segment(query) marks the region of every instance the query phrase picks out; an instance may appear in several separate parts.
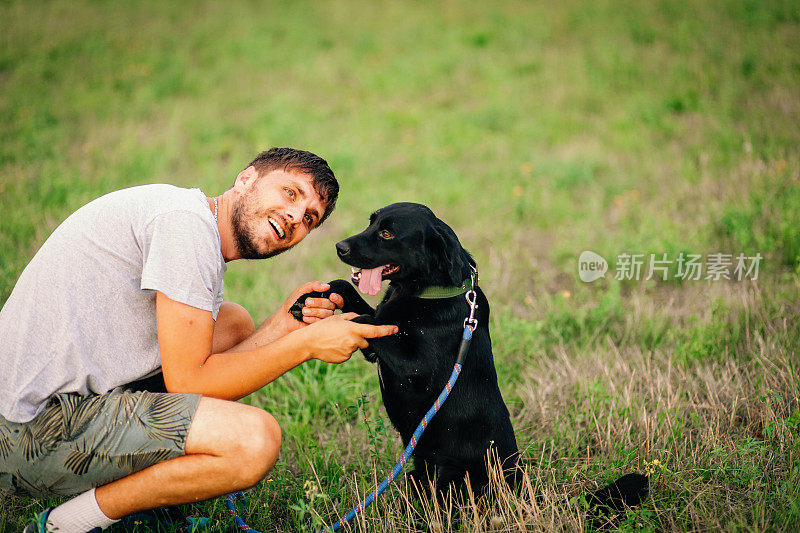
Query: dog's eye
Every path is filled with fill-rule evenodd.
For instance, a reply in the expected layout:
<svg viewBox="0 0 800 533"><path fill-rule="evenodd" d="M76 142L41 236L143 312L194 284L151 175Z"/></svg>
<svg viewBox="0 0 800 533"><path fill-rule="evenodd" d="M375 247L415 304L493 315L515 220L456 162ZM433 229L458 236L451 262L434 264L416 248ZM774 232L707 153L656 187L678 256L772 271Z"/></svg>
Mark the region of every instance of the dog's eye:
<svg viewBox="0 0 800 533"><path fill-rule="evenodd" d="M393 239L394 237L389 231L384 229L384 230L379 231L378 235L383 239L388 240Z"/></svg>

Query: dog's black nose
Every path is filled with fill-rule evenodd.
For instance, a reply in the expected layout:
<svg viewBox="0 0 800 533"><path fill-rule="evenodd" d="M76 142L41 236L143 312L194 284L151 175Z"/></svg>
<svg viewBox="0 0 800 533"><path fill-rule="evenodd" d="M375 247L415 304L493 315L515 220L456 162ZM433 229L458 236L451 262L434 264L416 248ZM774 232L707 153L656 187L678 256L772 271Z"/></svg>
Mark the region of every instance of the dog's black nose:
<svg viewBox="0 0 800 533"><path fill-rule="evenodd" d="M336 246L337 252L340 257L344 257L348 255L350 252L350 248L349 244L345 241L341 241L336 244Z"/></svg>

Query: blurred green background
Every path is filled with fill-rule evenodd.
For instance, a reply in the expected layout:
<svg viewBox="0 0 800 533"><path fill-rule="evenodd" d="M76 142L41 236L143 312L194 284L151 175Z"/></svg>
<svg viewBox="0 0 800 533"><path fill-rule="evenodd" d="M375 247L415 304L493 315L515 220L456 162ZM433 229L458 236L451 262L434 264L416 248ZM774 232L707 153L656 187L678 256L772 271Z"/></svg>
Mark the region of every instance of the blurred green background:
<svg viewBox="0 0 800 533"><path fill-rule="evenodd" d="M626 529L800 528L797 373L800 249L800 6L794 1L567 2L217 2L3 1L0 8L0 300L5 301L23 268L54 228L76 208L105 192L142 183L167 182L219 195L254 154L273 145L311 149L328 160L342 185L337 211L297 249L270 261L231 263L226 278L226 298L243 303L259 323L305 280L343 278L349 270L335 259L333 243L363 228L372 210L395 201L424 202L453 227L480 265L482 284L493 305L492 332L500 381L522 446L531 459L550 449L551 461L530 460L532 468L555 473L537 487L566 501L578 491L659 458L664 469L651 502L615 525ZM344 366L305 364L248 399L274 413L284 429L284 453L271 481L256 488L258 525L300 531L355 502L358 480L346 485L339 480L385 471L397 454L397 440L374 402L364 402L363 391L378 397L375 371L358 356ZM618 281L612 278L619 253L667 254L674 259L680 253L763 254L758 281ZM582 250L594 250L612 263L606 278L587 285L577 277L577 258ZM9 498L0 529L14 532L42 503ZM377 507L361 527L402 530L411 518ZM572 501L552 521L567 529L582 527L580 505ZM303 486L314 470L325 498L310 498ZM220 502L194 506L192 512L223 517ZM732 503L724 494L733 491L743 499ZM689 445L692 430L706 435ZM544 527L532 517L526 527ZM751 402L754 415L740 413Z"/></svg>

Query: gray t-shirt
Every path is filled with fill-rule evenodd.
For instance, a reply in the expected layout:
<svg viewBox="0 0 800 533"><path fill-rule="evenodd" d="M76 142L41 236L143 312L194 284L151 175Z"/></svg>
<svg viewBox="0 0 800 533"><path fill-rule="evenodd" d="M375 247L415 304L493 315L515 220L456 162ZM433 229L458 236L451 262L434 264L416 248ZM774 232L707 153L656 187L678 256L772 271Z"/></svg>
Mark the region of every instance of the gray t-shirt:
<svg viewBox="0 0 800 533"><path fill-rule="evenodd" d="M223 277L226 267L221 251L219 232L203 191L184 189L164 184L153 184L116 191L95 200L76 211L57 228L26 267L0 313L0 414L12 422L28 422L44 408L50 396L60 392L102 393L154 373L161 365L156 328L155 291L161 291L171 299L211 312L215 321L222 300Z"/></svg>

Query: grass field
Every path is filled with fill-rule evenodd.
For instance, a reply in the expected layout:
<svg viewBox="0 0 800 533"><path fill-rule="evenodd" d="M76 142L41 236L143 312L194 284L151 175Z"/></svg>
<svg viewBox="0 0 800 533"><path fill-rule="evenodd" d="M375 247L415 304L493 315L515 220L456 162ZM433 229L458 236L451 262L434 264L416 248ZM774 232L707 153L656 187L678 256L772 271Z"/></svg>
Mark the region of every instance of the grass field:
<svg viewBox="0 0 800 533"><path fill-rule="evenodd" d="M263 321L301 282L342 277L350 271L336 259L332 244L360 229L373 209L398 200L424 202L454 228L481 268L481 283L493 306L491 326L497 370L529 474L520 496L498 487L484 502L414 503L402 481L355 523L356 531L454 531L579 530L590 528L580 494L629 471L649 472L653 494L643 505L609 522L620 530L800 530L800 298L800 6L793 1L519 2L128 2L56 1L0 1L0 303L8 297L19 274L47 236L71 211L108 191L142 183L167 182L219 195L255 153L270 146L301 146L327 158L343 186L337 210L329 221L295 250L271 261L232 263L226 278L226 295ZM248 495L250 524L261 531L311 531L353 506L395 462L401 443L381 410L375 370L358 354L343 366L309 362L245 400L273 412L283 428L283 454L271 475ZM680 280L674 263L666 279L616 280L620 254L708 255L719 253L763 255L757 280ZM0 506L0 532L18 532L36 511L57 502L4 497ZM607 277L588 284L578 278L578 255L590 249L609 261ZM187 507L186 512L219 520L214 531L234 531L220 499Z"/></svg>

